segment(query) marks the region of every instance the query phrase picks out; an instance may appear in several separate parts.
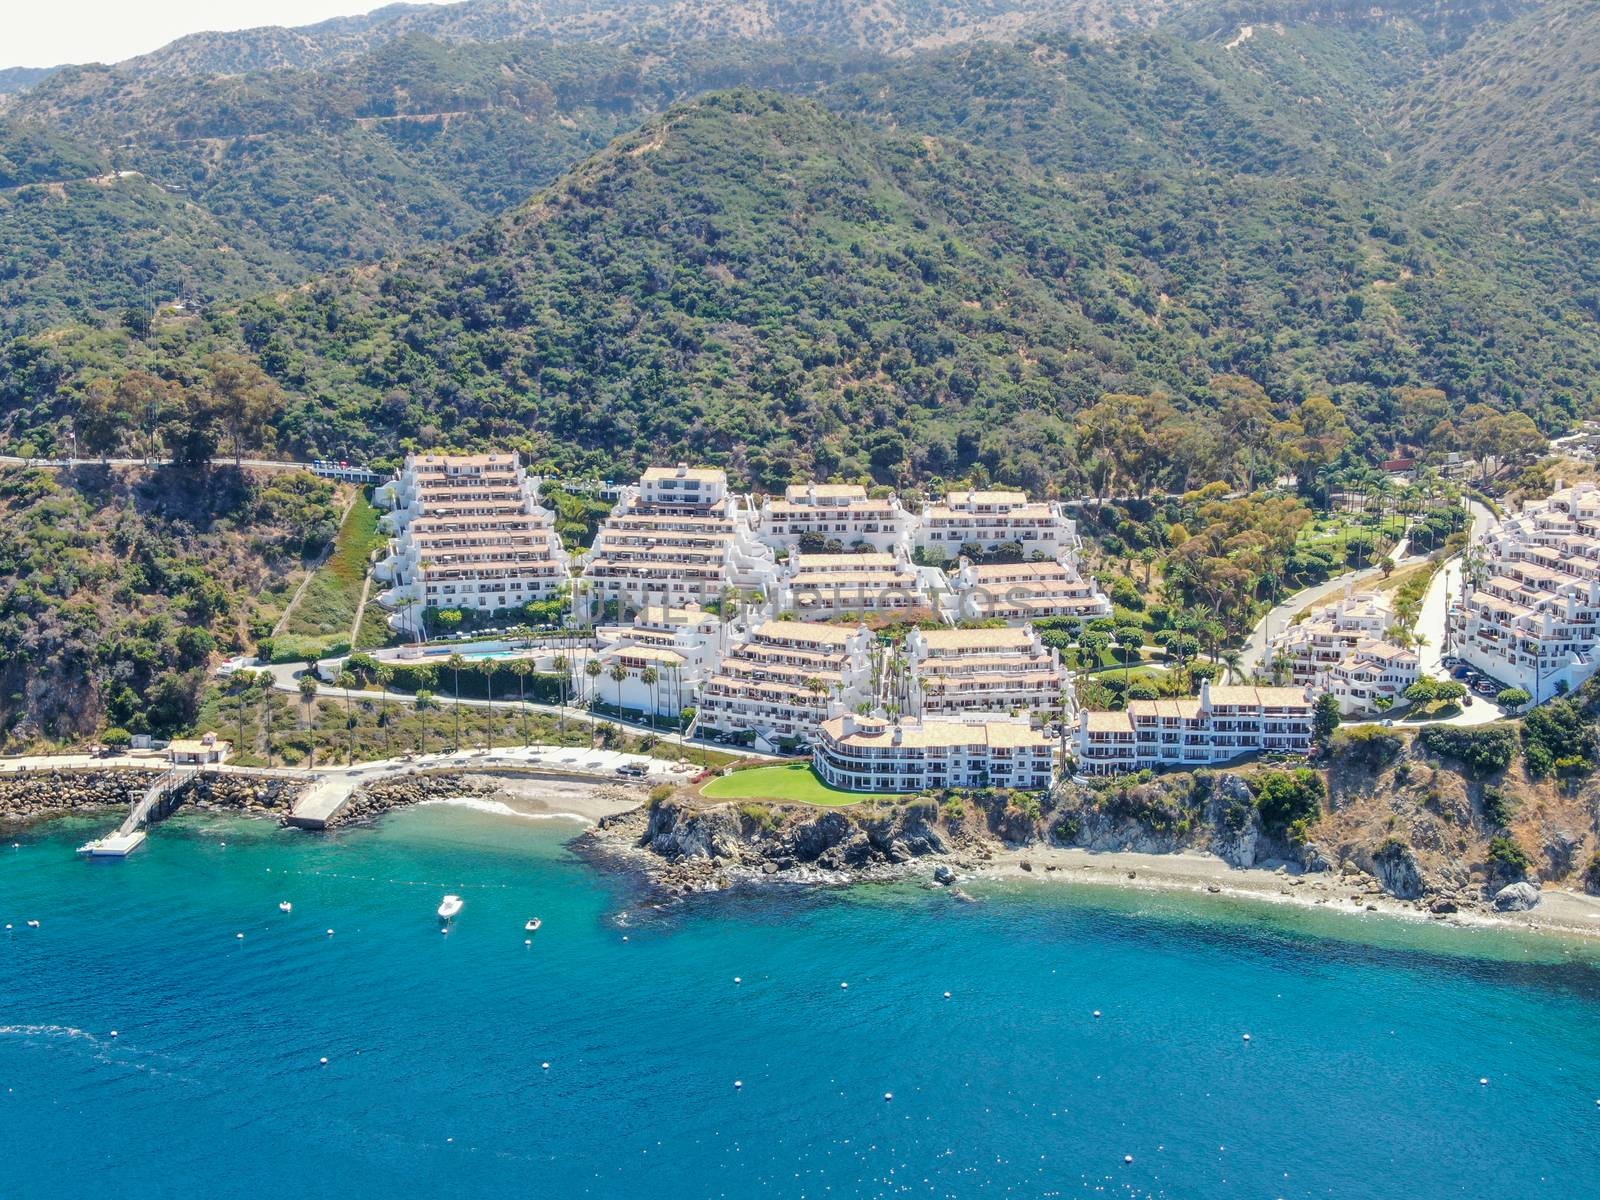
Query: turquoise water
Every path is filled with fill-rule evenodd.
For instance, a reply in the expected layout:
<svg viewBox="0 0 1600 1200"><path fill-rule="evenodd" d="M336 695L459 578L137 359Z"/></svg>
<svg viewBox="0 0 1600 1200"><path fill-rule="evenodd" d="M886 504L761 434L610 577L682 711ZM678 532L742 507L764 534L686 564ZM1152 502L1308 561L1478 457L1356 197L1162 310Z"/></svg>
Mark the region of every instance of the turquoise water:
<svg viewBox="0 0 1600 1200"><path fill-rule="evenodd" d="M1600 1113L1600 964L1592 951L1531 938L1041 884L989 889L975 906L912 887L708 898L665 911L642 910L630 883L576 860L563 845L576 827L432 805L328 837L289 834L267 824L180 815L125 863L76 862L71 849L101 823L57 822L0 854L0 990L0 1197L742 1196L1571 1197L1595 1195ZM440 936L433 911L446 890L468 901L452 934ZM530 949L521 925L532 914L545 920Z"/></svg>

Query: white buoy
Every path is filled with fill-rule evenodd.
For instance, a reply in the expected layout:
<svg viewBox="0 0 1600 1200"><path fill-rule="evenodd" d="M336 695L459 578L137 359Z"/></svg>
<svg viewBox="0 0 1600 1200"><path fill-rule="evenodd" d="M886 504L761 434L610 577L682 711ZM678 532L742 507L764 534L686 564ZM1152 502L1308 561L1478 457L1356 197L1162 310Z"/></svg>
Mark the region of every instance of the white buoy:
<svg viewBox="0 0 1600 1200"><path fill-rule="evenodd" d="M1251 1040L1251 1036L1249 1033L1245 1033L1242 1035L1243 1041L1248 1042Z"/></svg>
<svg viewBox="0 0 1600 1200"><path fill-rule="evenodd" d="M36 928L40 927L40 922L36 919L26 921L29 928Z"/></svg>
<svg viewBox="0 0 1600 1200"><path fill-rule="evenodd" d="M244 933L240 932L236 934L236 938L241 940L245 937Z"/></svg>
<svg viewBox="0 0 1600 1200"><path fill-rule="evenodd" d="M945 999L951 999L951 992L945 991L943 995Z"/></svg>
<svg viewBox="0 0 1600 1200"><path fill-rule="evenodd" d="M1094 1018L1100 1018L1102 1014L1100 1010L1094 1010L1092 1014Z"/></svg>
<svg viewBox="0 0 1600 1200"><path fill-rule="evenodd" d="M742 1089L742 1080L734 1080L734 1087L737 1091L737 1089Z"/></svg>
<svg viewBox="0 0 1600 1200"><path fill-rule="evenodd" d="M1489 1079L1486 1077L1481 1077L1479 1081L1480 1086L1487 1086L1489 1083Z"/></svg>
<svg viewBox="0 0 1600 1200"><path fill-rule="evenodd" d="M320 1065L328 1065L329 1059L325 1056L320 1058Z"/></svg>
<svg viewBox="0 0 1600 1200"><path fill-rule="evenodd" d="M279 903L278 908L285 913L290 913L292 910L292 903L287 901Z"/></svg>
<svg viewBox="0 0 1600 1200"><path fill-rule="evenodd" d="M893 1092L884 1092L884 1101L893 1101Z"/></svg>
<svg viewBox="0 0 1600 1200"><path fill-rule="evenodd" d="M525 946L531 946L531 939L525 939Z"/></svg>
<svg viewBox="0 0 1600 1200"><path fill-rule="evenodd" d="M629 938L627 934L623 935L622 940L625 942L629 941Z"/></svg>
<svg viewBox="0 0 1600 1200"><path fill-rule="evenodd" d="M13 929L13 925L10 923L5 924L5 930L9 931Z"/></svg>
<svg viewBox="0 0 1600 1200"><path fill-rule="evenodd" d="M335 931L331 928L326 930L327 936L333 936Z"/></svg>
<svg viewBox="0 0 1600 1200"><path fill-rule="evenodd" d="M734 984L742 984L742 977L735 976L733 980Z"/></svg>
<svg viewBox="0 0 1600 1200"><path fill-rule="evenodd" d="M1123 1160L1125 1164L1132 1164L1134 1161L1134 1157L1130 1154L1125 1155Z"/></svg>
<svg viewBox="0 0 1600 1200"><path fill-rule="evenodd" d="M849 986L847 982L841 982L840 987L843 990L848 989Z"/></svg>
<svg viewBox="0 0 1600 1200"><path fill-rule="evenodd" d="M550 1070L550 1062L542 1062L542 1070Z"/></svg>
<svg viewBox="0 0 1600 1200"><path fill-rule="evenodd" d="M115 1038L119 1036L119 1031L114 1029L109 1032L111 1037Z"/></svg>

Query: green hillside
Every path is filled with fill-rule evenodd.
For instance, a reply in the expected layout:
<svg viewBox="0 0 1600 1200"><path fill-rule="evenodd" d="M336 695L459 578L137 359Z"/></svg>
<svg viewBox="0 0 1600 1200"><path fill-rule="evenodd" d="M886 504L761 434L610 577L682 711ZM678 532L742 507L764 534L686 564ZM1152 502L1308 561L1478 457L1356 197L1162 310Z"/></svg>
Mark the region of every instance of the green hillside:
<svg viewBox="0 0 1600 1200"><path fill-rule="evenodd" d="M453 245L244 305L236 314L166 327L146 343L117 330L19 341L0 370L9 437L42 440L73 410L83 379L135 363L181 378L218 347L253 356L283 390L263 437L297 453L389 454L408 445L512 443L551 465L617 474L655 458L708 457L761 484L844 470L895 482L983 469L1049 491L1083 486L1091 450L1078 446L1074 419L1108 393L1165 393L1172 406L1164 479L1176 485L1223 477L1242 445L1219 444L1215 430L1183 423L1221 407L1215 376L1243 375L1262 385L1289 456L1302 403L1319 392L1333 396L1355 438L1376 453L1393 440L1402 389L1436 385L1458 399L1523 409L1555 429L1593 402L1600 341L1594 322L1539 287L1537 266L1437 217L1421 223L1375 196L1332 183L1196 173L1174 180L1136 172L1083 177L1043 172L999 152L845 121L811 101L737 90L672 108L504 218Z"/></svg>

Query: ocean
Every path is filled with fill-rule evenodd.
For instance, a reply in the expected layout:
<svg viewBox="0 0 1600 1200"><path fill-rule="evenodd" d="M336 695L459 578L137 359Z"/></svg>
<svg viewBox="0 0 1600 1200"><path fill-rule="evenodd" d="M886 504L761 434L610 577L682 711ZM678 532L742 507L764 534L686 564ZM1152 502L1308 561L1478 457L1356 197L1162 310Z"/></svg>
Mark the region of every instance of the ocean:
<svg viewBox="0 0 1600 1200"><path fill-rule="evenodd" d="M267 823L180 813L125 862L80 862L72 849L107 821L55 821L0 846L0 1038L0 1197L978 1197L1560 1197L1595 1195L1600 1129L1600 950L1529 935L1040 881L979 885L975 905L915 885L711 896L656 910L629 877L597 869L567 847L578 825L433 804L328 835L295 834ZM434 910L447 891L467 900L450 933L441 936Z"/></svg>

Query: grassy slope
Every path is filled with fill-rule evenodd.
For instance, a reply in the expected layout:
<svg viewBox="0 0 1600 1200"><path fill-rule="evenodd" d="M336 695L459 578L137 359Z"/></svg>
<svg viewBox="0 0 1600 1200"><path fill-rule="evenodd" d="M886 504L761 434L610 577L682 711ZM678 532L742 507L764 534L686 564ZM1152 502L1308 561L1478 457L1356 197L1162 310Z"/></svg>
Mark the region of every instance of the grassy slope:
<svg viewBox="0 0 1600 1200"><path fill-rule="evenodd" d="M378 529L378 514L364 493L356 497L340 530L333 552L310 581L284 626L284 633L293 639L293 646L326 652L341 643L347 644L362 592L371 554L384 541Z"/></svg>

